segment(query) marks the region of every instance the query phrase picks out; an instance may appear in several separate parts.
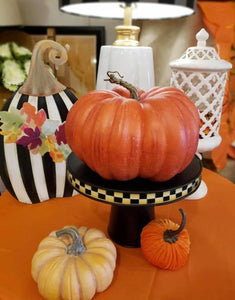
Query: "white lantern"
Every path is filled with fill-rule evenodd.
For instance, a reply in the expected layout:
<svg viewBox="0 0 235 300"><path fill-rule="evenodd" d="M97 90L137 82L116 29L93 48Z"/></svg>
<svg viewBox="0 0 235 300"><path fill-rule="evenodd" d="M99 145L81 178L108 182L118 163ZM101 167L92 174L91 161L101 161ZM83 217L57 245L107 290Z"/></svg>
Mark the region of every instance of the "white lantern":
<svg viewBox="0 0 235 300"><path fill-rule="evenodd" d="M226 61L221 59L213 47L206 46L206 41L209 36L205 29L201 29L196 36L197 42L197 46L188 48L181 58L170 63L170 66L172 70L171 77L171 86L178 88L186 93L186 94L194 103L198 109L201 123L199 135L198 152L201 153L215 149L221 142L219 131L224 94L227 77L227 71L232 68L232 65ZM196 192L186 199L194 200L202 198L207 194L207 187L204 181L202 179L201 184Z"/></svg>
<svg viewBox="0 0 235 300"><path fill-rule="evenodd" d="M227 76L227 71L232 68L232 65L226 61L221 59L213 47L206 46L206 41L209 36L205 29L201 29L196 36L197 42L197 46L188 48L181 58L170 63L170 66L172 70L171 79L171 85L184 91L195 104L199 111L201 122L198 150L198 152L203 152L210 151L217 147L221 143L221 139L219 132L220 123L224 93Z"/></svg>

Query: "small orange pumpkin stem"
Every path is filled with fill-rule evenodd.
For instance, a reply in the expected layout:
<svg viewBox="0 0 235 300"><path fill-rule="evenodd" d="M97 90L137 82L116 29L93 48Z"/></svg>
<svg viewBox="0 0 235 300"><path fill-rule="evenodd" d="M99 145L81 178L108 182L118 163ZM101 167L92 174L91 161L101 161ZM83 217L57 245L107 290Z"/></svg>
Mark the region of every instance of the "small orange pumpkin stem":
<svg viewBox="0 0 235 300"><path fill-rule="evenodd" d="M71 236L72 238L72 243L67 246L67 254L69 254L77 256L82 255L86 250L86 248L83 243L81 237L78 232L76 228L70 227L66 228L56 231L56 236L59 237L67 234Z"/></svg>
<svg viewBox="0 0 235 300"><path fill-rule="evenodd" d="M108 71L107 74L109 78L108 79L104 79L104 81L110 81L108 82L118 84L124 87L130 91L130 95L132 99L136 99L136 100L140 101L138 96L138 92L136 88L131 84L123 80L116 77L115 76L114 74L117 73L120 78L124 78L123 77L118 71Z"/></svg>
<svg viewBox="0 0 235 300"><path fill-rule="evenodd" d="M182 220L180 225L178 229L176 230L166 230L163 235L164 240L169 243L171 244L176 242L178 239L178 234L184 229L186 222L186 215L184 211L180 207L179 211L181 212L182 216Z"/></svg>

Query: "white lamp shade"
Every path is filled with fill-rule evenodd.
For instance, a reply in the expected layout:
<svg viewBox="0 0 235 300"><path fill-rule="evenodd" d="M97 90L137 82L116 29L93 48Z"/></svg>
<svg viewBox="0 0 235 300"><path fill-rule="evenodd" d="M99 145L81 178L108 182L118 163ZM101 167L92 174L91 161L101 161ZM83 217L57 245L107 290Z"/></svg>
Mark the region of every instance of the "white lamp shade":
<svg viewBox="0 0 235 300"><path fill-rule="evenodd" d="M96 17L118 19L123 19L123 8L125 4L132 5L133 11L132 19L144 20L145 19L158 19L177 18L185 16L191 15L194 11L196 0L132 0L121 1L113 0L59 0L59 7L63 12L92 17Z"/></svg>
<svg viewBox="0 0 235 300"><path fill-rule="evenodd" d="M22 25L22 21L19 9L17 0L0 0L0 25L1 27L16 26Z"/></svg>

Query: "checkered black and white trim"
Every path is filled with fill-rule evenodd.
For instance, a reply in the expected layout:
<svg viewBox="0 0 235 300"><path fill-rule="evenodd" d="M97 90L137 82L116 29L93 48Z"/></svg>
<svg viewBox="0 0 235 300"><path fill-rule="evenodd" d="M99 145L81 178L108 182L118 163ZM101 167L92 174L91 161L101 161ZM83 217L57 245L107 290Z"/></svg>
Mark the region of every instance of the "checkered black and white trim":
<svg viewBox="0 0 235 300"><path fill-rule="evenodd" d="M169 203L183 198L195 191L199 187L201 180L200 176L188 184L178 188L170 190L157 192L141 192L137 193L129 192L123 192L105 189L93 186L83 182L74 177L69 171L68 174L68 179L74 188L82 194L93 199L112 204L131 205L160 205Z"/></svg>

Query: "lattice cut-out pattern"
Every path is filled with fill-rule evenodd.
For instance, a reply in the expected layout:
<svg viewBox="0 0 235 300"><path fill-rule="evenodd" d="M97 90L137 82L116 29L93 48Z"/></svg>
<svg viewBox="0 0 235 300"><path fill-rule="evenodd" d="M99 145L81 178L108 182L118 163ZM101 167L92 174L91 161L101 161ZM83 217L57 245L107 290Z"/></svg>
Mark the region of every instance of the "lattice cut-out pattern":
<svg viewBox="0 0 235 300"><path fill-rule="evenodd" d="M200 132L200 138L202 139L212 137L219 136L219 129L221 116L222 106L224 95L224 89L226 81L226 76L227 76L225 72L194 72L178 70L172 70L171 81L171 85L182 90L194 103L198 109L200 114L201 123Z"/></svg>
<svg viewBox="0 0 235 300"><path fill-rule="evenodd" d="M199 60L210 60L215 59L213 60L218 60L220 59L217 53L214 48L208 47L209 48L202 47L204 48L191 47L186 50L186 52L182 55L181 59Z"/></svg>

